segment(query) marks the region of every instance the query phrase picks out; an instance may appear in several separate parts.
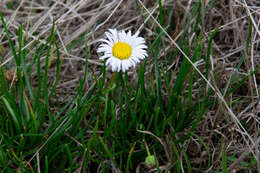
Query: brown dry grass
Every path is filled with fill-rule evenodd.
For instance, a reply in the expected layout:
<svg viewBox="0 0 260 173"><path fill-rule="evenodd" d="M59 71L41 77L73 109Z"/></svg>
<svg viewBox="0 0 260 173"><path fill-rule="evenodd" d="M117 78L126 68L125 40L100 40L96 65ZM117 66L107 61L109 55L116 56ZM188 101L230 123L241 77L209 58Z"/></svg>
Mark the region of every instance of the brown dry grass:
<svg viewBox="0 0 260 173"><path fill-rule="evenodd" d="M98 59L96 52L98 38L102 37L104 32L109 28L140 30L142 35L150 42L155 36L158 25L148 14L143 7L141 8L142 14L136 7L136 3L141 3L133 0L64 0L60 1L48 0L43 1L35 0L27 0L15 1L11 8L6 7L11 0L4 0L0 2L0 10L8 24L13 40L17 40L17 29L22 23L24 33L29 39L28 49L32 49L36 41L45 42L50 32L52 25L52 21L55 19L56 30L59 37L59 41L63 60L62 71L62 76L57 88L57 93L60 100L65 98L69 99L73 96L75 87L78 83L79 77L83 75L83 70L85 61L84 54L84 41L77 44L69 50L65 48L76 40L78 40L82 34L86 34L89 52L89 67L94 74L97 75L102 64ZM213 5L218 1L210 0L202 0L204 4L204 8L202 8L203 25L200 26L204 33L205 48L207 45L207 41L211 32L218 26L219 30L213 42L213 51L211 59L211 72L216 74L215 78L210 77L209 82L215 89L216 93L224 88L230 81L231 75L235 71L241 56L244 52L249 30L249 21L253 22L252 42L246 55L245 61L237 73L243 76L247 75L250 71L255 69L260 63L260 49L259 45L260 37L260 2L257 0L223 0L219 4ZM246 84L230 96L225 99L218 95L215 96L220 98L218 103L206 114L195 132L198 135L204 140L209 148L214 161L211 165L211 170L221 166L220 152L227 146L227 155L235 155L239 158L238 161L229 165L229 171L241 169L237 163L251 157L259 158L259 145L260 141L259 122L260 105L259 98L260 71L255 74L250 76ZM163 0L163 5L164 9L170 8L174 9L170 15L164 17L168 24L175 22L169 33L172 40L168 37L165 37L167 54L174 46L173 41L177 41L184 28L185 24L190 13L191 5L195 2L192 0ZM206 151L199 141L191 139L185 144L193 164L200 166L205 159ZM2 52L1 66L8 64L12 66L13 58L4 32L2 31L0 37L0 45L3 49ZM156 19L158 16L158 6L157 1L149 0L144 0L143 3L149 10ZM245 131L238 126L241 121L246 122L250 127ZM178 68L178 60L168 67L175 68L177 74ZM240 99L239 104L224 105L233 101L238 98ZM131 71L132 79L134 84L136 76L136 71ZM216 141L214 136L222 136L222 141ZM87 81L85 87L86 92L90 87ZM49 73L50 77L55 78L55 73ZM260 171L260 163L257 159L258 167L258 171ZM203 66L205 62L201 62L198 66ZM55 72L54 66L49 72ZM211 8L212 3L212 8L208 14L207 8ZM150 75L148 71L145 75ZM252 156L248 153L254 153Z"/></svg>

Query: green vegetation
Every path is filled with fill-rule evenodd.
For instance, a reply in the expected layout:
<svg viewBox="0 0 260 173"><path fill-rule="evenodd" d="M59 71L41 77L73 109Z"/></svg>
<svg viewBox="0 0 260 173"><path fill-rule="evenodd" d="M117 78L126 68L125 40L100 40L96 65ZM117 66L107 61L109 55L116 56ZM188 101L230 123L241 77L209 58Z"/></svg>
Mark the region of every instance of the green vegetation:
<svg viewBox="0 0 260 173"><path fill-rule="evenodd" d="M106 69L104 61L103 66L94 69L88 62L90 54L88 44L84 35L69 45L70 49L84 42L84 49L85 60L83 73L75 84L74 94L69 98L61 98L57 93L57 88L62 77L63 65L65 61L61 54L61 45L58 36L56 26L54 22L45 43L37 42L32 46L27 46L31 39L23 32L25 26L21 25L17 31L18 40L14 41L2 14L1 17L2 24L1 28L9 41L8 45L12 53L14 63L0 66L0 172L49 172L107 172L134 172L139 168L141 173L153 169L158 172L204 172L210 169L213 161L211 144L201 137L197 130L203 118L211 111L222 114L222 118L230 119L224 107L218 112L220 101L215 92L207 83L178 49L170 45L170 52L167 48L169 44L163 30L158 27L156 31L157 35L148 39L148 56L137 69L136 83L132 81L133 75L120 72L111 74ZM211 70L212 43L219 31L217 25L207 37L201 28L202 24L201 3L200 1L191 5L191 12L188 17L179 40L178 45L208 80L220 80L218 74ZM243 86L247 85L248 78L258 72L259 68L244 75L238 72L246 58L252 38L252 24L251 22L243 54L232 75L230 82L219 90L226 98L240 90ZM218 168L213 170L220 172L228 172L229 164L238 159L238 155L229 155L228 150L224 144L217 154L221 161ZM168 22L165 13L171 13L171 9L164 9L161 0L159 0L158 21L167 32L178 27ZM205 152L203 158L200 153L196 154L204 160L197 165L194 161L186 144L193 140L201 146L200 150ZM240 163L241 167L256 170L257 163L252 154L248 162L244 161ZM223 140L220 134L214 134L212 138L217 141ZM234 102L226 102L234 107L241 98L235 98ZM244 120L240 120L245 129L249 129L249 125ZM137 4L139 11L143 13L141 5ZM6 76L10 72L11 78ZM204 61L202 65L197 64ZM145 162L149 162L148 166Z"/></svg>

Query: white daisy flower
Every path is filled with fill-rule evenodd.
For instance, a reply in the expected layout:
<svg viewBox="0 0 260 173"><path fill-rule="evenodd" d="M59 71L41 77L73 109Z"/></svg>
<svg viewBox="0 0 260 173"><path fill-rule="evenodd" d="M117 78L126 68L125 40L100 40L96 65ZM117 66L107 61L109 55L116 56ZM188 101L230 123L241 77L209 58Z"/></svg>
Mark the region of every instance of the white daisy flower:
<svg viewBox="0 0 260 173"><path fill-rule="evenodd" d="M135 67L137 63L138 63L146 57L148 56L146 51L147 47L144 38L140 37L138 37L138 32L132 36L131 31L126 32L124 31L118 31L115 29L109 29L109 32L105 32L107 39L101 39L102 43L99 47L97 51L99 53L103 53L105 54L98 59L103 60L107 59L106 64L106 66L110 66L113 72L115 71L119 72L120 71L124 72L130 68L131 66Z"/></svg>

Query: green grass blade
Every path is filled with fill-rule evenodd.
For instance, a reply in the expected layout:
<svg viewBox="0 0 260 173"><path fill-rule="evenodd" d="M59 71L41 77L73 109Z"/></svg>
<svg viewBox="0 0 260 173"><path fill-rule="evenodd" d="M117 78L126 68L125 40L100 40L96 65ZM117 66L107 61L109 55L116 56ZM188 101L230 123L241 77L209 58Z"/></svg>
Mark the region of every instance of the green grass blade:
<svg viewBox="0 0 260 173"><path fill-rule="evenodd" d="M222 167L222 172L224 173L228 173L227 168L227 163L226 150L224 149L222 153L222 159L221 163Z"/></svg>
<svg viewBox="0 0 260 173"><path fill-rule="evenodd" d="M127 160L126 169L126 173L130 172L129 171L130 164L132 155L135 148L136 142L132 145L132 146L129 152Z"/></svg>
<svg viewBox="0 0 260 173"><path fill-rule="evenodd" d="M6 107L10 114L13 120L15 128L16 128L18 134L22 133L21 132L21 127L16 114L15 111L14 111L6 98L2 96L2 99L4 103L6 106Z"/></svg>

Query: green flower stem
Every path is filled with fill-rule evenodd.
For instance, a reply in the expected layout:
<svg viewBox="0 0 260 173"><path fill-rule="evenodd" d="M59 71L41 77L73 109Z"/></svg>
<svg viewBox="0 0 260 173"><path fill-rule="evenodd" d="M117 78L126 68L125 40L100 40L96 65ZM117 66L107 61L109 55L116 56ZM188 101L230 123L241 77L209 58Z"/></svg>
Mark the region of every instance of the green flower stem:
<svg viewBox="0 0 260 173"><path fill-rule="evenodd" d="M104 89L105 90L109 89L110 87L114 82L118 73L119 72L113 72L113 73L110 79L105 86Z"/></svg>
<svg viewBox="0 0 260 173"><path fill-rule="evenodd" d="M151 154L148 147L146 142L144 141L145 146L148 156L151 156Z"/></svg>

